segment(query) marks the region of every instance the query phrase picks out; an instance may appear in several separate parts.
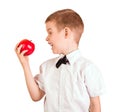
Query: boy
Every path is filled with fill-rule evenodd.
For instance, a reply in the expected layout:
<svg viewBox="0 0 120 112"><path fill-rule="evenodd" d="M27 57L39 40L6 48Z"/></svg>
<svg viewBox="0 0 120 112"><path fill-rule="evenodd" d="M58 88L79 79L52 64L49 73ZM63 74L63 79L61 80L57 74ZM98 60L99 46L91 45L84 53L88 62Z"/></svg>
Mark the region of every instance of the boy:
<svg viewBox="0 0 120 112"><path fill-rule="evenodd" d="M30 67L27 56L23 56L26 51L21 52L20 54L21 45L20 47L16 46L15 50L21 64L23 68L24 73L28 90L33 101L39 101L45 94L44 104L44 108L45 112L96 112L100 112L101 110L100 104L100 100L99 96L103 93L104 89L104 87L101 75L99 71L95 65L86 59L82 57L80 52L78 48L79 42L84 29L84 25L82 20L80 16L74 11L70 9L62 9L64 10L59 10L53 13L49 16L48 17L45 22L46 26L46 29L48 33L46 40L51 47L54 54L59 54L59 57L58 57L48 60L42 64L41 63L40 69L40 73L34 77L33 76L31 72Z"/></svg>

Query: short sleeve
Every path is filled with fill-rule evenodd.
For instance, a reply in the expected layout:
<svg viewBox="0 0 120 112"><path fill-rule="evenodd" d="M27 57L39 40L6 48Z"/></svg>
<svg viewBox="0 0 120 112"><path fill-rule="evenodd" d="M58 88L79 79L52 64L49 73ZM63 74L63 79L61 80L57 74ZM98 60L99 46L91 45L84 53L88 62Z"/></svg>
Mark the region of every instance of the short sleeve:
<svg viewBox="0 0 120 112"><path fill-rule="evenodd" d="M89 64L85 69L84 72L85 84L88 91L90 97L92 97L99 96L105 92L105 87L103 78L101 73L99 69L93 64Z"/></svg>
<svg viewBox="0 0 120 112"><path fill-rule="evenodd" d="M42 64L39 69L40 73L39 71L39 74L35 75L34 79L38 85L41 90L45 91L44 88L44 70Z"/></svg>

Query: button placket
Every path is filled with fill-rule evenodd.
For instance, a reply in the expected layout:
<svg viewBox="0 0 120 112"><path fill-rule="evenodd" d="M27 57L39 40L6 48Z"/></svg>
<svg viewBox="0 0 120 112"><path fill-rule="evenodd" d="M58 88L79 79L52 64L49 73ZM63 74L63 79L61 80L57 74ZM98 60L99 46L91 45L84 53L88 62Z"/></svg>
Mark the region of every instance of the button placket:
<svg viewBox="0 0 120 112"><path fill-rule="evenodd" d="M61 67L60 77L59 86L59 112L63 112L62 111L64 105L63 104L63 96L64 92L63 94L64 90L65 82L64 77L65 79L64 70L63 72Z"/></svg>

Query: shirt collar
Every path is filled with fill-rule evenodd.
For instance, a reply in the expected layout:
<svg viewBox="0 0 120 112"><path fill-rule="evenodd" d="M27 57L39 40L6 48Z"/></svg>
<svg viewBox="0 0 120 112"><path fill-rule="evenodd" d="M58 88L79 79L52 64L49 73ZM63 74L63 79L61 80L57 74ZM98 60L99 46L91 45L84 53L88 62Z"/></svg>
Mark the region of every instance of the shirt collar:
<svg viewBox="0 0 120 112"><path fill-rule="evenodd" d="M69 63L72 64L81 56L80 50L78 49L66 55L68 60L69 60Z"/></svg>
<svg viewBox="0 0 120 112"><path fill-rule="evenodd" d="M73 64L81 55L80 50L78 49L76 50L75 50L68 54L66 56L69 61L70 64ZM63 54L60 54L58 58L58 60L64 56Z"/></svg>

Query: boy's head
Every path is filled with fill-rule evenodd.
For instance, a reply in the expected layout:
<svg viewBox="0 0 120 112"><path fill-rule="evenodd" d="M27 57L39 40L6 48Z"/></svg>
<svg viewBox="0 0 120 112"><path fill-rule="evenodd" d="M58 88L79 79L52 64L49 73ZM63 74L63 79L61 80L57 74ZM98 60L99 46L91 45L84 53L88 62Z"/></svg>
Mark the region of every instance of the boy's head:
<svg viewBox="0 0 120 112"><path fill-rule="evenodd" d="M57 33L62 32L60 31L64 31L64 35L65 33L64 37L67 38L68 38L68 34L69 34L69 38L72 37L74 42L78 45L79 43L79 41L83 32L84 28L84 24L79 14L78 14L74 11L70 9L62 9L64 10L59 10L55 12L48 16L45 22L46 23L46 27L48 34L48 36L46 40L47 40L50 45L52 43L48 41L48 40L51 35L52 32L53 34L53 29L52 29L54 26L57 31ZM58 37L56 37L59 42L60 43L61 41L62 43L60 44L63 44L64 42L63 40L63 43L60 38L60 40L59 41Z"/></svg>

